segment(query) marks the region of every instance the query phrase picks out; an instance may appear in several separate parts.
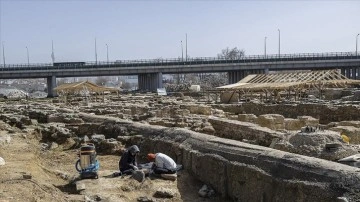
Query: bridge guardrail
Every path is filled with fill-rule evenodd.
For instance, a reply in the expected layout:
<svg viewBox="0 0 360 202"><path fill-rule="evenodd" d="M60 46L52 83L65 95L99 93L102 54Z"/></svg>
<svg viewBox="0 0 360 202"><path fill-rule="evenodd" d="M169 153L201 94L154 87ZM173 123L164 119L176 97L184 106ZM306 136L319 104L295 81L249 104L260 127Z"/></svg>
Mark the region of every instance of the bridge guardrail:
<svg viewBox="0 0 360 202"><path fill-rule="evenodd" d="M360 55L353 52L332 52L328 53L309 53L289 54L285 54L277 55L279 54L263 55L251 55L238 57L233 59L217 57L205 57L189 58L181 59L183 58L151 59L129 60L118 60L109 62L103 61L97 61L85 62L83 65L55 66L51 63L22 64L10 64L0 65L0 71L33 70L58 69L73 69L94 68L117 67L158 66L183 65L210 64L244 63L247 62L270 62L293 61L327 60L346 59L360 59Z"/></svg>

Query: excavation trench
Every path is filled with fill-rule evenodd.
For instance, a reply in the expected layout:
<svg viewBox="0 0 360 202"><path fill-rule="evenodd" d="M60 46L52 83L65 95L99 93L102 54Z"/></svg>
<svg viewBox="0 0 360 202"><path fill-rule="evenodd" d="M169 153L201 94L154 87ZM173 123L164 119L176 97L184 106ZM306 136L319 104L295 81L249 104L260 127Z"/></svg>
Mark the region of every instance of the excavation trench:
<svg viewBox="0 0 360 202"><path fill-rule="evenodd" d="M290 153L256 145L249 144L242 142L199 133L185 129L154 126L101 116L79 113L80 117L88 124L78 126L78 136L97 134L103 134L108 138L123 134L120 130L114 129L126 128L129 135L125 142L127 145L138 144L144 154L148 152L160 152L168 154L178 163L183 165L186 171L204 183L214 188L218 194L225 198L238 201L295 201L333 201L338 197L345 197L356 200L358 196L354 190L359 190L359 183L360 178L359 169L325 160Z"/></svg>

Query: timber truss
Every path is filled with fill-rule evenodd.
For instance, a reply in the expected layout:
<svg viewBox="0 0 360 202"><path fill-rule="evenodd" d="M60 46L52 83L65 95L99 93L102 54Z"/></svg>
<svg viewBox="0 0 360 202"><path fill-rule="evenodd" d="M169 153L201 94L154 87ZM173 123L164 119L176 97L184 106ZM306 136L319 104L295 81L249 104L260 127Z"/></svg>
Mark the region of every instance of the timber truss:
<svg viewBox="0 0 360 202"><path fill-rule="evenodd" d="M296 100L298 96L309 90L314 89L319 91L321 96L321 91L327 88L346 88L352 86L356 86L360 84L360 80L355 80L349 79L343 75L337 70L323 70L319 71L305 71L295 72L279 73L265 74L249 75L244 78L237 83L223 86L216 88L220 91L229 91L234 93L239 93L239 96L244 95L251 95L251 96L255 93L261 96L265 94L266 99L269 95L273 97L279 98L281 93L283 94L287 94L287 97L294 95Z"/></svg>

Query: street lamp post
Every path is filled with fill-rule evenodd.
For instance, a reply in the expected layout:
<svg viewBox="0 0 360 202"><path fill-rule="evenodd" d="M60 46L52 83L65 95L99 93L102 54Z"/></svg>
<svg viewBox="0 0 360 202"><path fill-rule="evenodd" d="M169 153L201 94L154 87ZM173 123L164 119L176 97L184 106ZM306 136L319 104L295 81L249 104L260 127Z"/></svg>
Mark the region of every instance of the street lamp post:
<svg viewBox="0 0 360 202"><path fill-rule="evenodd" d="M51 56L53 64L55 61L55 57L54 52L53 39L52 42L52 52Z"/></svg>
<svg viewBox="0 0 360 202"><path fill-rule="evenodd" d="M4 41L2 45L3 51L3 64L5 69L5 63L6 65L5 60L5 56L4 45Z"/></svg>
<svg viewBox="0 0 360 202"><path fill-rule="evenodd" d="M97 65L97 50L96 41L96 37L95 39L95 62Z"/></svg>
<svg viewBox="0 0 360 202"><path fill-rule="evenodd" d="M356 35L356 56L357 56L358 42L358 37L360 34L360 33Z"/></svg>
<svg viewBox="0 0 360 202"><path fill-rule="evenodd" d="M27 51L27 55L28 67L29 65L29 51L27 46L26 47Z"/></svg>
<svg viewBox="0 0 360 202"><path fill-rule="evenodd" d="M181 46L182 58L182 62L183 60L183 44L181 39Z"/></svg>
<svg viewBox="0 0 360 202"><path fill-rule="evenodd" d="M182 55L181 60L181 64L185 64L183 63L184 59L184 55L183 52L184 54L183 48L183 44L181 39L181 55L182 53L181 57ZM177 84L180 84L180 75L178 72L177 77Z"/></svg>
<svg viewBox="0 0 360 202"><path fill-rule="evenodd" d="M188 58L187 49L188 51L187 46L187 32L186 35L186 62Z"/></svg>
<svg viewBox="0 0 360 202"><path fill-rule="evenodd" d="M280 58L280 29L278 29L278 44L279 42L278 47L278 54Z"/></svg>
<svg viewBox="0 0 360 202"><path fill-rule="evenodd" d="M107 63L109 63L108 48L108 44L106 44L107 50Z"/></svg>
<svg viewBox="0 0 360 202"><path fill-rule="evenodd" d="M264 55L266 59L266 43L267 37L265 37L264 42Z"/></svg>

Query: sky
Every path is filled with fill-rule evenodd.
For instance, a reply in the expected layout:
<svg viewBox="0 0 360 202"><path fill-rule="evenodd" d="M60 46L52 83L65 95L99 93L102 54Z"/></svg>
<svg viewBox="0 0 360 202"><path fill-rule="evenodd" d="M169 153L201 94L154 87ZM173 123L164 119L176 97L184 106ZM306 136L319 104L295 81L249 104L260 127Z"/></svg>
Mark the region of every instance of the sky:
<svg viewBox="0 0 360 202"><path fill-rule="evenodd" d="M27 63L27 49L30 63L51 63L51 45L53 40L55 58L55 62L80 61L95 61L95 37L97 46L97 61L107 61L107 43L109 60L122 60L168 58L178 58L182 55L181 40L183 44L184 56L186 51L185 37L187 33L187 50L189 57L215 57L223 49L237 47L244 50L246 55L263 55L266 37L266 54L278 54L279 31L280 29L280 50L281 54L304 53L339 52L355 51L356 45L356 36L360 31L360 1L277 1L273 0L263 1L192 1L188 0L168 1L156 1L84 0L80 1L64 0L53 1L17 0L0 0L0 41L2 45L0 61L3 65L3 48L6 64Z"/></svg>

